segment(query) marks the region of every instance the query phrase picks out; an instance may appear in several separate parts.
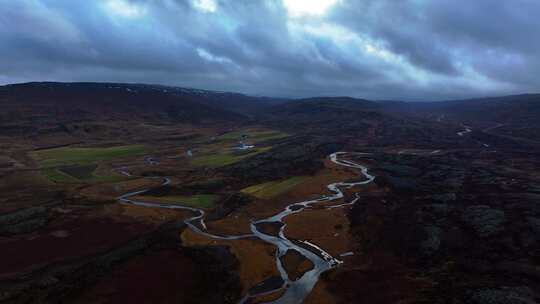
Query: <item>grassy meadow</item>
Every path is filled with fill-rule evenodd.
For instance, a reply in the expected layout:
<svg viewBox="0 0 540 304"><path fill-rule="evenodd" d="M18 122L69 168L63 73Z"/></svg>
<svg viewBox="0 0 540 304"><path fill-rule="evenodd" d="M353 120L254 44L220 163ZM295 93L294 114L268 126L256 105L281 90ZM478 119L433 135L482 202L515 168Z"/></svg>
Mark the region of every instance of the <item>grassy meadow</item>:
<svg viewBox="0 0 540 304"><path fill-rule="evenodd" d="M102 161L106 161L124 157L142 155L147 151L143 145L124 145L126 146L102 147L66 147L34 151L30 153L31 155L43 168L74 165L87 165Z"/></svg>
<svg viewBox="0 0 540 304"><path fill-rule="evenodd" d="M286 192L291 189L297 185L301 184L307 178L302 176L296 176L284 180L278 181L273 181L255 185L242 189L241 192L254 196L261 199L269 199L277 196Z"/></svg>
<svg viewBox="0 0 540 304"><path fill-rule="evenodd" d="M184 206L207 209L212 208L217 200L219 199L219 195L207 194L197 194L199 195L185 196L140 196L136 198L145 201L165 203L176 204Z"/></svg>
<svg viewBox="0 0 540 304"><path fill-rule="evenodd" d="M197 167L220 167L228 165L233 164L240 161L245 158L259 154L267 151L271 149L271 147L263 147L261 148L255 148L251 150L245 151L242 153L240 152L227 150L223 151L218 151L215 153L196 157L191 160L191 164Z"/></svg>
<svg viewBox="0 0 540 304"><path fill-rule="evenodd" d="M114 182L122 179L122 176L109 170L98 170L98 163L124 157L143 155L147 149L142 145L124 145L126 146L102 147L69 147L55 148L30 152L30 156L37 161L41 169L41 173L51 181L58 183L81 183Z"/></svg>
<svg viewBox="0 0 540 304"><path fill-rule="evenodd" d="M265 130L250 129L246 130L236 131L226 133L218 137L219 140L235 140L237 141L241 139L242 135L246 135L247 137L246 141L250 143L259 143L270 140L284 138L289 136L289 134L277 131L271 130Z"/></svg>

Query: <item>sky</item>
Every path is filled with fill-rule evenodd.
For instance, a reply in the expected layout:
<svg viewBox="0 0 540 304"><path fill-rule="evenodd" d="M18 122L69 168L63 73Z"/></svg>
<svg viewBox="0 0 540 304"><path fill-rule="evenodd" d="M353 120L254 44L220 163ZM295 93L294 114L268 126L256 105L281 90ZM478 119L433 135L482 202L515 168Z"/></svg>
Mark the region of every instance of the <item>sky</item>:
<svg viewBox="0 0 540 304"><path fill-rule="evenodd" d="M536 0L293 0L99 0L85 1L63 0L0 0L0 84L34 81L83 81L149 83L281 97L346 96L373 99L427 101L540 92L540 1Z"/></svg>

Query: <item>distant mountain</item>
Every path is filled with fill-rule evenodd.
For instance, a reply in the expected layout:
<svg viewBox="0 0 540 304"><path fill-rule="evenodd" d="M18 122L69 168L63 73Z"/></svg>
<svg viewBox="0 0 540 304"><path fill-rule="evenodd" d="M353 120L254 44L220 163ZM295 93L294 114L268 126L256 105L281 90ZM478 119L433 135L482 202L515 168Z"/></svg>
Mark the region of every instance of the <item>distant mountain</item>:
<svg viewBox="0 0 540 304"><path fill-rule="evenodd" d="M491 135L504 137L508 140L537 145L540 140L540 95L523 95L454 101L417 103L393 101L372 101L347 97L320 97L291 100L249 96L244 94L145 84L36 82L30 83L0 86L0 135L29 134L42 134L104 127L90 126L90 122L108 122L107 130L113 129L113 122L122 121L128 129L132 121L153 123L236 124L251 121L297 132L337 136L361 137L380 144L390 145L401 141L428 145L436 141L452 144L456 135L466 124L476 132L484 131ZM92 136L100 136L98 131ZM389 142L380 142L391 138Z"/></svg>
<svg viewBox="0 0 540 304"><path fill-rule="evenodd" d="M385 107L379 103L367 100L344 97L319 97L296 100L270 107L266 110L261 121L267 124L297 132L301 132L317 136L325 136L347 142L381 146L408 145L418 147L429 147L436 143L449 146L455 145L456 137L455 130L427 121L413 117L402 117L385 112Z"/></svg>
<svg viewBox="0 0 540 304"><path fill-rule="evenodd" d="M261 97L253 97L236 93L201 90L156 85L105 83L70 83L36 82L29 83L0 86L0 105L2 109L0 120L1 134L10 134L14 132L23 134L44 129L48 130L65 127L65 123L81 121L132 120L184 123L225 122L240 122L248 119L251 113L279 102L281 100Z"/></svg>
<svg viewBox="0 0 540 304"><path fill-rule="evenodd" d="M307 131L328 133L329 131L338 132L342 132L367 126L367 120L380 120L380 115L377 111L379 107L376 103L370 101L345 97L318 97L312 98L294 100L267 108L264 113L260 113L261 119L267 123L282 127L295 129L297 130L303 128Z"/></svg>
<svg viewBox="0 0 540 304"><path fill-rule="evenodd" d="M137 126L144 123L157 124L175 124L179 123L200 124L238 124L251 120L252 113L281 101L269 98L248 96L243 94L192 89L155 85L106 83L71 83L39 82L0 86L0 135L31 137L33 142L40 138L53 137L55 142L60 141L60 137L65 138L64 142L73 142L83 138L92 138L97 139L105 137L114 138L120 136L137 136L138 132Z"/></svg>
<svg viewBox="0 0 540 304"><path fill-rule="evenodd" d="M358 118L358 115L364 115L368 113L374 114L381 107L376 103L371 101L346 97L318 97L312 98L294 100L270 107L266 111L265 115L279 120L284 118L288 119L292 119L298 122L302 122L303 120L318 121L322 120L329 121L336 118L354 117Z"/></svg>
<svg viewBox="0 0 540 304"><path fill-rule="evenodd" d="M454 100L438 102L386 102L380 103L388 109L405 113L426 116L437 117L444 115L441 119L446 119L466 121L473 123L487 122L512 123L519 121L535 122L540 116L540 94L524 94L522 95L517 95L498 97L461 100Z"/></svg>
<svg viewBox="0 0 540 304"><path fill-rule="evenodd" d="M394 102L382 102L385 111L391 113L416 117L442 122L449 122L461 124L469 126L477 130L483 130L495 134L524 139L528 141L540 141L540 94L524 94L518 95L476 99L418 103Z"/></svg>
<svg viewBox="0 0 540 304"><path fill-rule="evenodd" d="M359 110L363 111L368 110L374 110L380 108L379 104L375 102L363 99L359 99L348 97L312 97L314 98L296 99L273 107L273 111L287 111L292 112L296 111L301 112L309 111L314 112L330 110L338 111L349 110Z"/></svg>

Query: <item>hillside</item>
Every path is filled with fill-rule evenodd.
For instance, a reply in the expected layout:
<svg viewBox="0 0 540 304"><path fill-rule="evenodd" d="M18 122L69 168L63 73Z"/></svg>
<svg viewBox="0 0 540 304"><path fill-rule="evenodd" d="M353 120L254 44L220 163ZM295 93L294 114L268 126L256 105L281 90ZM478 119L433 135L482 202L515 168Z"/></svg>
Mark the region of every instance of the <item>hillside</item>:
<svg viewBox="0 0 540 304"><path fill-rule="evenodd" d="M0 103L5 110L2 114L2 122L16 121L20 123L22 118L27 121L56 122L74 121L89 119L132 119L169 120L177 122L237 121L247 118L244 114L255 109L271 103L271 99L265 98L250 97L242 94L140 84L92 83L63 83L44 82L9 85L0 87Z"/></svg>
<svg viewBox="0 0 540 304"><path fill-rule="evenodd" d="M509 138L527 141L530 143L535 142L540 142L540 122L538 118L540 115L540 94L524 94L508 96L476 99L456 100L441 102L412 103L398 102L383 102L386 111L397 115L405 115L415 117L419 117L440 122L451 122L466 125L478 130L483 130L492 134L507 136Z"/></svg>
<svg viewBox="0 0 540 304"><path fill-rule="evenodd" d="M57 83L43 82L0 86L0 105L4 109L0 115L3 135L47 132L53 129L67 129L66 123L86 121L135 121L139 120L164 123L200 123L239 122L247 120L250 112L272 103L273 99L252 97L241 94L152 85L103 83Z"/></svg>

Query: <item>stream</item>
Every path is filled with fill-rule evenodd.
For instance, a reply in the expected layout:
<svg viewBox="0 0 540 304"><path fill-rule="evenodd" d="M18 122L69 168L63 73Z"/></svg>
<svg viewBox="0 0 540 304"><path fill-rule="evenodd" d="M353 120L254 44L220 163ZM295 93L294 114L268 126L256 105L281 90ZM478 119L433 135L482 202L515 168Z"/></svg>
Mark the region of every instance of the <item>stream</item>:
<svg viewBox="0 0 540 304"><path fill-rule="evenodd" d="M137 201L129 198L146 193L149 189L125 193L117 199L122 203L154 208L179 209L194 212L194 216L184 220L185 224L195 232L210 238L224 240L233 240L249 238L256 238L276 246L276 265L284 285L276 289L253 294L248 293L239 303L245 303L251 298L275 292L283 289L284 293L280 298L270 303L302 303L314 287L322 273L338 266L343 262L316 245L307 241L301 241L293 242L287 238L284 231L287 225L282 220L289 215L301 212L313 205L318 203L329 202L341 199L345 196L341 189L368 184L376 178L369 174L366 167L348 160L339 158L347 154L368 155L364 153L335 152L328 157L335 164L360 170L361 174L365 179L358 182L339 182L330 184L326 186L332 195L324 195L317 199L293 203L287 206L283 211L268 218L250 222L251 234L232 236L221 236L208 233L204 221L205 212L201 209L184 206ZM288 250L295 250L313 263L314 268L306 272L298 279L294 281L290 279L281 262L281 257L285 255ZM281 225L278 236L266 234L258 229L257 224L269 224L276 223ZM360 199L358 195L349 203L326 206L327 209L337 208L354 204ZM148 177L163 179L162 186L170 184L170 179L165 177ZM130 174L124 170L125 175Z"/></svg>

